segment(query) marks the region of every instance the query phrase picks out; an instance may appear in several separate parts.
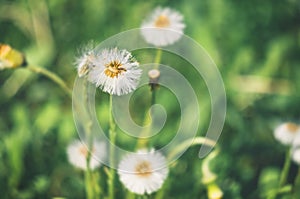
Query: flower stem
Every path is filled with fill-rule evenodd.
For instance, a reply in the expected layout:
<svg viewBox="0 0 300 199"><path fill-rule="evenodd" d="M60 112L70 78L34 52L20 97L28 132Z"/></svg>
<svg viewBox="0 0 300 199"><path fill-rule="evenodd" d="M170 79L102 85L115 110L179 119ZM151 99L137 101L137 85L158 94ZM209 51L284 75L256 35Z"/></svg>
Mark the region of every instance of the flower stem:
<svg viewBox="0 0 300 199"><path fill-rule="evenodd" d="M114 199L114 187L115 169L115 160L114 147L116 138L115 125L113 118L112 107L112 95L110 95L109 106L109 124L110 128L109 130L110 146L110 173L108 177L109 194L109 198L112 199Z"/></svg>
<svg viewBox="0 0 300 199"><path fill-rule="evenodd" d="M158 69L159 67L159 65L161 60L162 54L162 50L159 48L158 47L156 54L155 61L154 59L155 67L153 68Z"/></svg>
<svg viewBox="0 0 300 199"><path fill-rule="evenodd" d="M196 137L185 141L180 144L169 154L167 158L168 160L172 160L177 154L182 152L184 150L191 146L199 144L203 144L211 146L215 146L216 142L205 137Z"/></svg>
<svg viewBox="0 0 300 199"><path fill-rule="evenodd" d="M287 151L284 164L281 174L280 178L279 185L278 189L282 188L286 183L289 172L290 167L291 163L291 153L290 155L291 150L290 149L288 150Z"/></svg>
<svg viewBox="0 0 300 199"><path fill-rule="evenodd" d="M293 187L294 191L293 196L294 194L294 198L295 198L299 197L300 193L300 191L298 187L300 186L300 166L298 167L298 171Z"/></svg>
<svg viewBox="0 0 300 199"><path fill-rule="evenodd" d="M274 190L276 191L270 195L269 195L268 199L275 199L279 193L280 194L282 191L282 189L286 183L289 172L290 167L291 163L291 153L290 155L291 149L288 149L286 153L286 155L284 165L282 170L281 173L278 186L277 189L278 190Z"/></svg>
<svg viewBox="0 0 300 199"><path fill-rule="evenodd" d="M90 166L88 166L85 172L85 182L86 194L86 198L89 199L94 199L94 194L92 182L92 172L89 167Z"/></svg>
<svg viewBox="0 0 300 199"><path fill-rule="evenodd" d="M72 92L71 90L66 84L59 76L52 72L44 68L36 66L30 65L29 64L26 68L29 70L38 74L42 74L43 75L51 80L63 89L69 96L70 97L72 97Z"/></svg>

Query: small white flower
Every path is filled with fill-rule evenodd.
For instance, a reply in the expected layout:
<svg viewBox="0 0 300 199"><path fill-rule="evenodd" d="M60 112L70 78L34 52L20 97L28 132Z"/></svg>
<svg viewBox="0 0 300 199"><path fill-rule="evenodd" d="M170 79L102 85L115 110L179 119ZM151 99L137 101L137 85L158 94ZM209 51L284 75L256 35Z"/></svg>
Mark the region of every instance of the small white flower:
<svg viewBox="0 0 300 199"><path fill-rule="evenodd" d="M293 150L292 153L292 159L296 164L300 165L300 148L297 148Z"/></svg>
<svg viewBox="0 0 300 199"><path fill-rule="evenodd" d="M141 32L143 36L147 42L156 46L165 46L170 45L174 43L180 39L183 34L183 31L185 27L185 25L183 22L183 16L178 12L169 8L165 8L157 7L153 12L142 24L141 29L142 27Z"/></svg>
<svg viewBox="0 0 300 199"><path fill-rule="evenodd" d="M149 152L140 150L136 154L126 155L120 163L118 169L118 173L120 177L120 180L127 189L134 193L142 195L148 193L146 194L150 194L156 191L161 188L168 174L168 169L166 159L160 152L156 152L153 150Z"/></svg>
<svg viewBox="0 0 300 199"><path fill-rule="evenodd" d="M94 170L96 168L101 166L101 164L100 160L102 160L105 158L106 152L105 144L101 142L95 141L93 143L92 149L90 152L89 150L85 144L79 140L74 140L67 148L67 154L69 162L74 165L74 166L84 170L88 169L87 168L87 158L89 153L91 153L90 162L90 169Z"/></svg>
<svg viewBox="0 0 300 199"><path fill-rule="evenodd" d="M298 132L300 132L300 127L297 125L293 123L288 122L280 125L275 129L274 134L275 139L276 139L280 142L285 145L292 145L293 142Z"/></svg>
<svg viewBox="0 0 300 199"><path fill-rule="evenodd" d="M75 63L77 68L78 76L81 77L87 75L91 69L95 66L96 62L96 52L94 49L94 44L91 42L85 46L80 49L80 56L77 57Z"/></svg>
<svg viewBox="0 0 300 199"><path fill-rule="evenodd" d="M122 95L127 94L135 90L137 86L142 72L139 68L139 62L135 61L130 52L126 50L120 50L116 48L112 49L105 49L100 52L97 56L97 60L94 68L89 72L88 76L88 80L93 83L98 87L100 87L103 91L108 93L112 95Z"/></svg>

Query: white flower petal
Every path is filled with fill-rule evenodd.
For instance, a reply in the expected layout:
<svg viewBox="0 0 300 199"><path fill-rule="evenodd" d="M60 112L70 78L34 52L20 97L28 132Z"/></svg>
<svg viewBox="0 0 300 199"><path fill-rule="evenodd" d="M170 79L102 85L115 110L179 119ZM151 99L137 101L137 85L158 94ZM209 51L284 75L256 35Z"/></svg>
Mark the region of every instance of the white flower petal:
<svg viewBox="0 0 300 199"><path fill-rule="evenodd" d="M165 46L170 45L174 43L180 39L183 34L183 31L185 27L185 25L183 22L183 16L178 12L169 8L165 8L157 7L153 12L142 24L141 29L142 27L141 32L146 41L147 42L156 46ZM162 16L164 19L160 25L158 27L157 23Z"/></svg>
<svg viewBox="0 0 300 199"><path fill-rule="evenodd" d="M147 152L145 150L141 150L134 154L128 155L122 159L119 165L118 169L118 173L120 177L120 180L127 189L134 193L142 195L148 193L146 194L150 194L161 188L164 182L167 177L168 173L167 163L165 157L161 153L153 151ZM151 169L148 171L144 171L147 173L138 173L137 169L142 163L146 163L146 168Z"/></svg>
<svg viewBox="0 0 300 199"><path fill-rule="evenodd" d="M112 49L104 49L97 55L97 59L94 68L90 71L88 76L88 80L104 91L112 95L122 95L127 94L135 90L137 86L142 72L139 68L138 62L134 61L132 55L128 51L124 50L119 50L116 48ZM120 65L118 68L114 68L114 73L110 69L109 71L111 75L110 77L106 72L111 64Z"/></svg>
<svg viewBox="0 0 300 199"><path fill-rule="evenodd" d="M71 142L69 146L67 148L67 154L69 162L76 167L86 171L87 167L87 155L89 152L87 147L84 143L79 140L74 140L76 141ZM101 166L101 164L100 160L104 159L106 155L106 151L105 144L101 142L95 141L94 141L91 153L90 166L91 169L93 170Z"/></svg>
<svg viewBox="0 0 300 199"><path fill-rule="evenodd" d="M280 125L275 129L274 134L275 139L279 141L281 143L285 145L291 145L293 142L297 134L300 130L299 126L293 123L291 123L287 122L289 123L284 123Z"/></svg>

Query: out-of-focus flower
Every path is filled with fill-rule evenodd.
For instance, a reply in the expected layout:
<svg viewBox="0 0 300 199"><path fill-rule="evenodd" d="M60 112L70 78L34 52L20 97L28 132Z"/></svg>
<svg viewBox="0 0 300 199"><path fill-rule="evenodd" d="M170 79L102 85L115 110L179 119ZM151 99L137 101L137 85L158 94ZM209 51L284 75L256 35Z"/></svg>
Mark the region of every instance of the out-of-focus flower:
<svg viewBox="0 0 300 199"><path fill-rule="evenodd" d="M296 148L292 150L292 154L290 155L292 155L292 159L296 164L300 165L300 147Z"/></svg>
<svg viewBox="0 0 300 199"><path fill-rule="evenodd" d="M120 180L127 189L134 193L142 195L148 193L146 194L150 194L156 191L161 188L168 174L168 169L166 159L161 153L153 150L149 152L142 150L134 154L129 155L123 158L118 167L118 173L120 177Z"/></svg>
<svg viewBox="0 0 300 199"><path fill-rule="evenodd" d="M122 95L127 94L135 90L137 86L142 72L139 68L139 64L127 50L120 50L116 48L112 49L105 49L98 53L96 59L95 65L88 75L88 80L93 83L98 87L100 87L103 91L108 93L112 95Z"/></svg>
<svg viewBox="0 0 300 199"><path fill-rule="evenodd" d="M275 139L279 141L281 143L285 145L292 145L293 142L298 132L300 132L300 127L296 124L289 122L279 125L276 129L275 128L274 135Z"/></svg>
<svg viewBox="0 0 300 199"><path fill-rule="evenodd" d="M157 7L153 12L142 24L141 28L141 32L146 41L147 42L156 46L165 46L170 45L174 43L180 39L183 34L183 31L185 27L185 25L183 22L183 16L178 12L169 8L165 8Z"/></svg>
<svg viewBox="0 0 300 199"><path fill-rule="evenodd" d="M89 165L90 169L94 170L96 168L101 166L101 164L100 160L104 159L106 155L106 151L105 144L101 142L95 141L94 140L93 145L91 151L89 151L89 150L85 144L79 140L74 140L67 148L67 154L69 162L76 167L85 170L87 169L87 159L90 152L90 158Z"/></svg>
<svg viewBox="0 0 300 199"><path fill-rule="evenodd" d="M96 63L96 52L94 49L94 44L91 42L85 46L80 49L80 54L76 59L75 63L77 68L78 76L81 77L87 75L92 68L95 67Z"/></svg>
<svg viewBox="0 0 300 199"><path fill-rule="evenodd" d="M223 193L222 191L217 184L213 183L211 184L209 184L207 188L208 194L208 198L211 199L221 199L223 197Z"/></svg>
<svg viewBox="0 0 300 199"><path fill-rule="evenodd" d="M26 61L24 55L20 52L12 48L9 45L3 44L0 43L0 70L4 69L15 68L26 65Z"/></svg>

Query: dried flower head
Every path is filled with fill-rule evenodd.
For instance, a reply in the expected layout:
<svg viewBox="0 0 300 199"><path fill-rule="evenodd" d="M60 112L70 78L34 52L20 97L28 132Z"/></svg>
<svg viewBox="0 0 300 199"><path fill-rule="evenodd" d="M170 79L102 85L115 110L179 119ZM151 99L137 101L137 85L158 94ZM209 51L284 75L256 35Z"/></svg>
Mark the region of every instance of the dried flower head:
<svg viewBox="0 0 300 199"><path fill-rule="evenodd" d="M96 58L97 56L96 51L95 51L93 42L89 42L87 45L82 47L79 51L80 51L79 54L80 54L76 59L75 63L77 68L78 76L81 77L82 77L88 74L91 69L96 65Z"/></svg>

